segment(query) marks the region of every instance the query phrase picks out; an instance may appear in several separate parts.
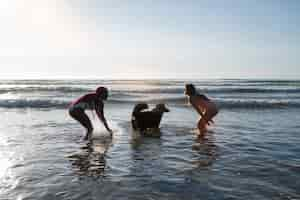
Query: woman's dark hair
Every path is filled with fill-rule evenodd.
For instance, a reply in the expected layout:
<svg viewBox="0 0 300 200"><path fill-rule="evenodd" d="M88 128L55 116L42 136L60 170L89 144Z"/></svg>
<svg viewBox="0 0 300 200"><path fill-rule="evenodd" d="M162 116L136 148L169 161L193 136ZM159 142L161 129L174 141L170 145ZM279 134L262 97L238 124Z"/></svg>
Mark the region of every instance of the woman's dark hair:
<svg viewBox="0 0 300 200"><path fill-rule="evenodd" d="M192 84L186 84L185 87L185 91L186 89L185 94L190 95L195 95L196 93L196 89L194 85Z"/></svg>
<svg viewBox="0 0 300 200"><path fill-rule="evenodd" d="M209 101L209 98L202 94L197 94L197 92L195 86L192 84L186 84L185 86L186 90L185 94L190 95L196 95L202 99L208 101Z"/></svg>
<svg viewBox="0 0 300 200"><path fill-rule="evenodd" d="M108 93L108 89L105 87L98 87L96 90L96 94L99 95L103 95L101 96L105 99L107 99Z"/></svg>
<svg viewBox="0 0 300 200"><path fill-rule="evenodd" d="M99 87L96 89L96 93L99 94L104 93L108 93L108 91L106 87L101 87L103 86Z"/></svg>

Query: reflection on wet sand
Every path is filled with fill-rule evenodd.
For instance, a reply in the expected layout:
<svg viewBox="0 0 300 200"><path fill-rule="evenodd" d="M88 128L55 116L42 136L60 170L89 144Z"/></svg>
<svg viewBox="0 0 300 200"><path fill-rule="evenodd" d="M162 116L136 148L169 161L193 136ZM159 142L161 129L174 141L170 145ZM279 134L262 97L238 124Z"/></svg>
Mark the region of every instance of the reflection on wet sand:
<svg viewBox="0 0 300 200"><path fill-rule="evenodd" d="M72 155L68 157L70 160L77 174L82 176L82 175L86 176L99 177L104 176L104 173L106 165L106 160L105 156L108 149L111 145L112 143L112 139L110 138L102 138L100 139L94 139L87 143L85 146L81 147L81 151L79 153Z"/></svg>
<svg viewBox="0 0 300 200"><path fill-rule="evenodd" d="M159 128L157 129L151 129L146 131L148 132L144 132L142 133L139 131L132 130L131 133L131 147L134 149L138 148L141 144L145 142L145 139L155 138L159 139L160 138L162 133L160 129Z"/></svg>
<svg viewBox="0 0 300 200"><path fill-rule="evenodd" d="M207 167L211 166L216 159L218 155L217 146L215 143L215 141L214 134L209 134L204 137L198 137L195 139L195 143L192 146L192 150L197 153L197 160L196 158L193 162L193 164L200 168Z"/></svg>

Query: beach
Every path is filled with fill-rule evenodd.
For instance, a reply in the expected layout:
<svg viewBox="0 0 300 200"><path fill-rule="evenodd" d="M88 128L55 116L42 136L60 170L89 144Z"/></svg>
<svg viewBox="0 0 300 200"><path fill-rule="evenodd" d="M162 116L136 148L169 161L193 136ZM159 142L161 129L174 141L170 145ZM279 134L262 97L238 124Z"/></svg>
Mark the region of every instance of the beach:
<svg viewBox="0 0 300 200"><path fill-rule="evenodd" d="M299 137L300 119L300 80L211 79L209 80L6 80L0 81L0 199L44 199L157 199L262 199L300 199L300 141ZM70 102L88 92L94 91L99 85L109 88L109 96L104 107L104 113L114 132L113 139L109 138L100 121L87 111L92 120L96 130L92 141L84 141L84 129L68 115L67 107ZM171 112L164 114L161 124L160 137L146 137L132 130L130 121L133 105L143 101L148 102L152 108L157 103L166 103ZM184 92L185 83L194 83L198 90L216 102L221 109L204 138L197 138L195 133L196 123L199 117L187 102Z"/></svg>

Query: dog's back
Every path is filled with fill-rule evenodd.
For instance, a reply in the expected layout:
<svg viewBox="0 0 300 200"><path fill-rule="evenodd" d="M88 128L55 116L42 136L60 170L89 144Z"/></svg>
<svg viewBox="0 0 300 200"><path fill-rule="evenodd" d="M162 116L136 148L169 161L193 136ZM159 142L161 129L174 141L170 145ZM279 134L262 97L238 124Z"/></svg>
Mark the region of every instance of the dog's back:
<svg viewBox="0 0 300 200"><path fill-rule="evenodd" d="M169 112L169 111L165 106L164 104L158 104L153 110L149 111L141 111L144 109L139 109L139 111L138 111L134 109L133 116L132 125L134 129L139 129L142 131L146 130L148 128L159 128L160 123L164 112ZM141 105L138 107L142 107ZM136 105L135 109L137 107Z"/></svg>
<svg viewBox="0 0 300 200"><path fill-rule="evenodd" d="M144 112L140 112L135 115L135 119L137 120L137 128L138 128L143 131L144 130L146 130L148 128L159 128L160 123L163 113L159 113L150 111L146 111Z"/></svg>

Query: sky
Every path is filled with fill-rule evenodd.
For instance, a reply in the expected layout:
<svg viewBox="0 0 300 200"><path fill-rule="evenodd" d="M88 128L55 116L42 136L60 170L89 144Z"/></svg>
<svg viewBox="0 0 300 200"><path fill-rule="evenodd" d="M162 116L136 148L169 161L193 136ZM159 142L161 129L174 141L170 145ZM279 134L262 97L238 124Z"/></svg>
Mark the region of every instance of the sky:
<svg viewBox="0 0 300 200"><path fill-rule="evenodd" d="M300 79L300 14L300 1L296 0L221 0L217 1L201 0L112 0L108 1L102 0L0 0L0 79L28 79L32 78L51 79L59 78L134 79L149 79L164 78L187 79L235 78Z"/></svg>

